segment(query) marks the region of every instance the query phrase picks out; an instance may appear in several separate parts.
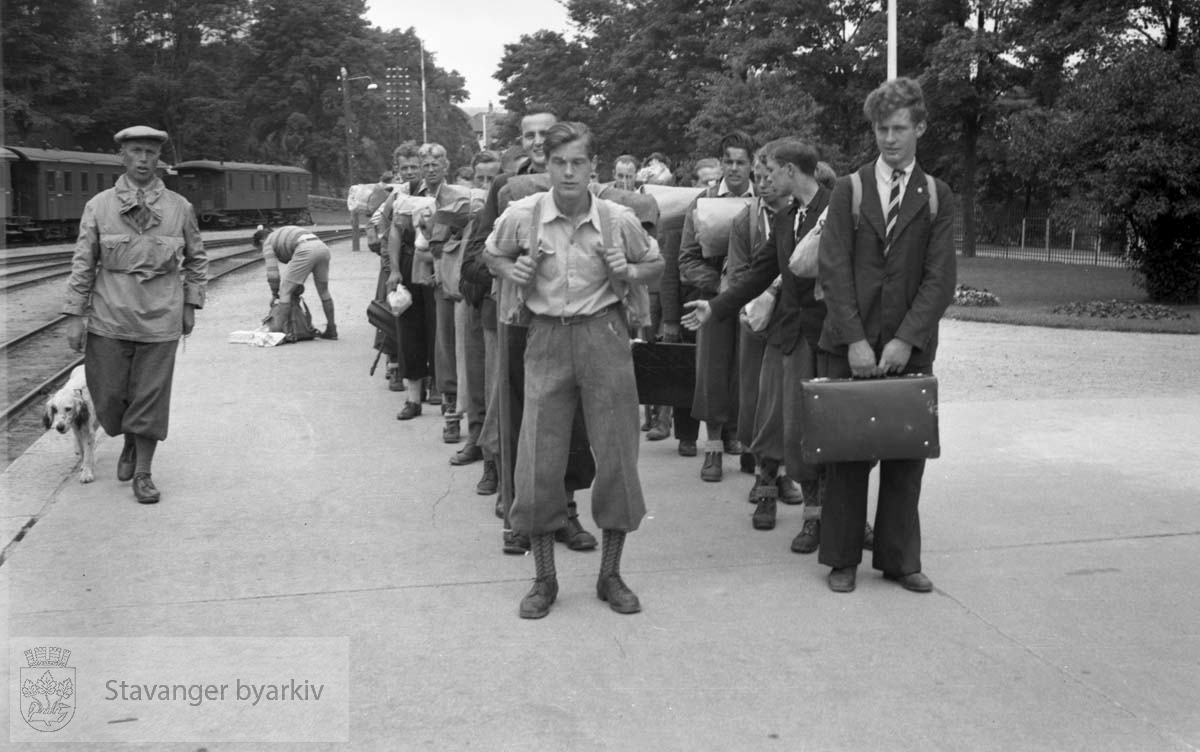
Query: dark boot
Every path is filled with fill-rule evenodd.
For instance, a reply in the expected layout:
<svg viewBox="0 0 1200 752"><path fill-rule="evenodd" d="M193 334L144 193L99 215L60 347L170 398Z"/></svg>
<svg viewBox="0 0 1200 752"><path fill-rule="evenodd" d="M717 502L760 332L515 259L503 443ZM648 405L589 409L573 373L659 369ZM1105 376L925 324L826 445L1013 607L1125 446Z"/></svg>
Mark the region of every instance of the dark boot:
<svg viewBox="0 0 1200 752"><path fill-rule="evenodd" d="M577 551L585 551L595 549L597 545L597 541L591 533L584 529L577 515L568 517L567 525L554 533L556 542L565 543L570 550Z"/></svg>
<svg viewBox="0 0 1200 752"><path fill-rule="evenodd" d="M752 517L753 527L758 530L771 530L775 527L776 519L776 511L778 488L773 484L757 486L757 505Z"/></svg>
<svg viewBox="0 0 1200 752"><path fill-rule="evenodd" d="M632 614L640 611L640 603L637 597L621 579L619 569L626 533L625 531L605 529L602 534L603 542L601 567L597 585L597 594L598 598L609 603L611 609L621 614Z"/></svg>
<svg viewBox="0 0 1200 752"><path fill-rule="evenodd" d="M478 495L491 495L497 493L498 481L498 470L494 460L490 460L484 459L483 474L475 489Z"/></svg>
<svg viewBox="0 0 1200 752"><path fill-rule="evenodd" d="M672 408L669 406L659 406L655 408L655 419L647 434L647 439L651 441L656 441L663 440L670 437L672 428Z"/></svg>
<svg viewBox="0 0 1200 752"><path fill-rule="evenodd" d="M547 615L556 599L558 589L554 559L554 538L552 534L531 535L530 548L535 562L536 574L533 586L520 603L519 614L521 618L534 619L541 618Z"/></svg>

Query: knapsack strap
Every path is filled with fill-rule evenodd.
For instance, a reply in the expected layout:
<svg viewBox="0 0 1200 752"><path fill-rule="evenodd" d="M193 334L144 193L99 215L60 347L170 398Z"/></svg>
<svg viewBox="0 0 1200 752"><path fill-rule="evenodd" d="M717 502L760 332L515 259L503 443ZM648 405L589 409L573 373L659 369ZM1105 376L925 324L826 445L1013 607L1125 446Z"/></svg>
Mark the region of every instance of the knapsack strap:
<svg viewBox="0 0 1200 752"><path fill-rule="evenodd" d="M853 224L855 231L859 228L863 189L861 176L857 170L850 174L852 193L852 210ZM939 207L939 200L936 180L932 175L925 173L926 184L929 197L929 207L931 221L936 219Z"/></svg>

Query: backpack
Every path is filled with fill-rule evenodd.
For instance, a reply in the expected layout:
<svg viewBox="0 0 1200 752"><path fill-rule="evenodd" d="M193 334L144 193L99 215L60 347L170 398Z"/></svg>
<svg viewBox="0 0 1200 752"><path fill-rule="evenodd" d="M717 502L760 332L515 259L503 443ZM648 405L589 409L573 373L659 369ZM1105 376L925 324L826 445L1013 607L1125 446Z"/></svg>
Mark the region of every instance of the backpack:
<svg viewBox="0 0 1200 752"><path fill-rule="evenodd" d="M646 285L615 279L610 276L610 283L624 307L628 324L634 327L650 325L650 303L649 290ZM531 315L524 305L524 290L500 277L499 317L502 322L512 325L527 326ZM613 210L604 199L595 198L599 217L602 247L607 248L613 245L615 220ZM539 239L543 202L550 193L542 193L534 205L532 210L529 240L530 254L535 263L538 259Z"/></svg>
<svg viewBox="0 0 1200 752"><path fill-rule="evenodd" d="M290 310L290 317L284 321L282 309L277 300L273 305L267 317L264 321L270 332L281 332L285 334L283 342L293 342L316 339L319 331L313 326L311 313L300 294L293 295L293 303Z"/></svg>

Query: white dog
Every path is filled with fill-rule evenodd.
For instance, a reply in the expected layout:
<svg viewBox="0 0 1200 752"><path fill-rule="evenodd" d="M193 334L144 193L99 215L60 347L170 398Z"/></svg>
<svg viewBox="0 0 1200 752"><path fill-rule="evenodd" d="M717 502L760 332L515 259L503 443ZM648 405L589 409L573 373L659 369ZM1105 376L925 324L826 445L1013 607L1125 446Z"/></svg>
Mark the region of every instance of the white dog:
<svg viewBox="0 0 1200 752"><path fill-rule="evenodd" d="M99 424L87 386L84 368L81 364L73 370L67 383L47 400L42 422L47 430L52 427L61 434L73 430L77 454L83 456L79 479L81 483L91 483L94 479L95 458L94 454L96 434Z"/></svg>

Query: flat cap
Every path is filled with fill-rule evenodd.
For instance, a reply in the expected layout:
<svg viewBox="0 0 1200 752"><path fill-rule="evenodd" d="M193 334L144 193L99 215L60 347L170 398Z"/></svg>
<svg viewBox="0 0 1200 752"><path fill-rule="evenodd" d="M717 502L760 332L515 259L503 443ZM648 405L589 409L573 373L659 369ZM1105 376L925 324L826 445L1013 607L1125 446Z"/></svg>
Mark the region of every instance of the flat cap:
<svg viewBox="0 0 1200 752"><path fill-rule="evenodd" d="M164 131L149 127L149 126L138 125L129 127L122 130L115 134L114 141L119 145L128 140L149 140L164 143L168 140L168 134Z"/></svg>

